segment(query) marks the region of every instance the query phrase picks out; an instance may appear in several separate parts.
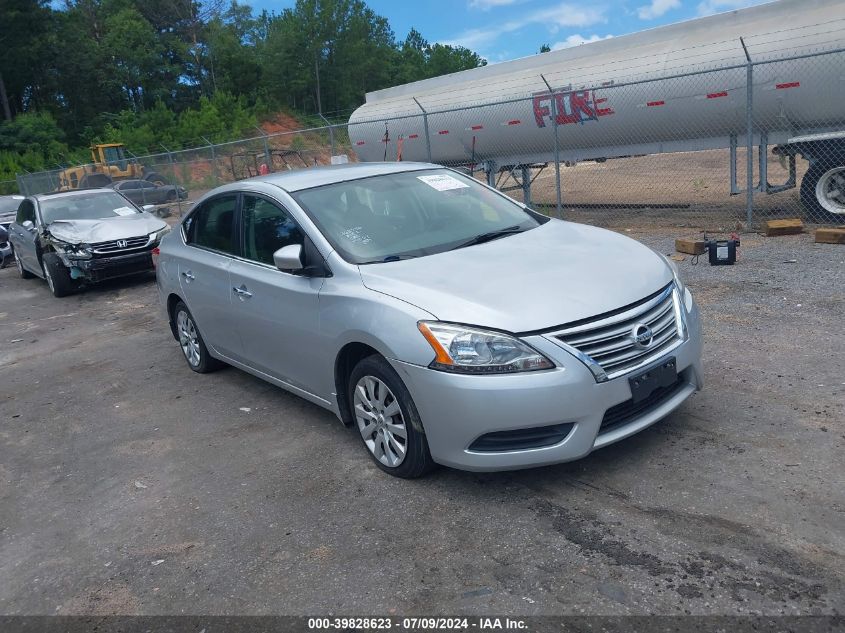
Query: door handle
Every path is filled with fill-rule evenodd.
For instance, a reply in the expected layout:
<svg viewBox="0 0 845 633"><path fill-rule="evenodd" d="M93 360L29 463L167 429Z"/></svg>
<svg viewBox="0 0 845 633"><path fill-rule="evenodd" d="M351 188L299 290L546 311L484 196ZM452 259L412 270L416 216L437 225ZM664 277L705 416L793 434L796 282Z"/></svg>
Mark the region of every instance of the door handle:
<svg viewBox="0 0 845 633"><path fill-rule="evenodd" d="M196 278L195 277L191 271L184 271L181 273L185 279L189 282L194 280Z"/></svg>
<svg viewBox="0 0 845 633"><path fill-rule="evenodd" d="M242 299L247 299L252 297L252 293L247 290L246 286L242 284L240 287L232 287L233 291Z"/></svg>

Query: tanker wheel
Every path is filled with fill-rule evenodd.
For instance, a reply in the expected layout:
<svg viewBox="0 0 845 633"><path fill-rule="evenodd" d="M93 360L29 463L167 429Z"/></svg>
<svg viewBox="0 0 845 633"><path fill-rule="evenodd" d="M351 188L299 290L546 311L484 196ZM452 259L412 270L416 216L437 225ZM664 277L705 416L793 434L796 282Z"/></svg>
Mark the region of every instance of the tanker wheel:
<svg viewBox="0 0 845 633"><path fill-rule="evenodd" d="M845 165L839 164L841 160L836 161L829 158L823 158L814 162L803 177L800 190L801 200L807 212L808 219L814 222L839 224L845 224Z"/></svg>
<svg viewBox="0 0 845 633"><path fill-rule="evenodd" d="M159 186L163 186L169 184L163 176L156 172L149 172L144 175L144 180L150 182Z"/></svg>

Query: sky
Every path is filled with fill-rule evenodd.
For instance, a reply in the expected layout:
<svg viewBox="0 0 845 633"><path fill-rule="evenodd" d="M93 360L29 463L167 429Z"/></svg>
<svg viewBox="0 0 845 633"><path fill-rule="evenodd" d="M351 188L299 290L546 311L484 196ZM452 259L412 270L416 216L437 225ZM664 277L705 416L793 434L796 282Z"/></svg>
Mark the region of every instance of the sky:
<svg viewBox="0 0 845 633"><path fill-rule="evenodd" d="M387 18L398 40L403 40L413 26L429 41L465 46L480 54L492 63L518 58L537 53L541 45L546 44L556 49L721 12L762 3L765 0L364 0L375 12ZM264 9L277 12L294 4L294 0L242 0L258 11Z"/></svg>

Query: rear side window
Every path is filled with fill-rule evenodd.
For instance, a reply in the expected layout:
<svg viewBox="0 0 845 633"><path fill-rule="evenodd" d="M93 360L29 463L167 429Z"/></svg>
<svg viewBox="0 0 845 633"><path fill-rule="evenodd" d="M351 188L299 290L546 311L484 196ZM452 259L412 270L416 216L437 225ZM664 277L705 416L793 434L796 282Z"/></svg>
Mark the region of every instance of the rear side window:
<svg viewBox="0 0 845 633"><path fill-rule="evenodd" d="M253 196L245 195L243 202L244 245L243 256L248 259L259 262L273 265L273 254L279 249L288 245L303 244L303 234L299 227L286 211L265 199Z"/></svg>
<svg viewBox="0 0 845 633"><path fill-rule="evenodd" d="M230 254L235 254L236 250L233 238L233 232L237 199L235 195L221 196L208 201L195 210L185 222L184 229L187 242L192 245Z"/></svg>

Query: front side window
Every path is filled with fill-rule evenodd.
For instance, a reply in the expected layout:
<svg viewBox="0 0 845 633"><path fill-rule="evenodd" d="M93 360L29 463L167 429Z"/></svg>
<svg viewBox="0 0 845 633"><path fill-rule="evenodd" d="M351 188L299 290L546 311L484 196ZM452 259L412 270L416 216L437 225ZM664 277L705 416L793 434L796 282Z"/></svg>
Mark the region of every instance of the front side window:
<svg viewBox="0 0 845 633"><path fill-rule="evenodd" d="M333 246L347 261L358 264L380 262L400 258L424 256L453 249L500 232L507 234L536 228L542 222L515 202L488 189L471 178L445 168L387 174L303 190L293 195Z"/></svg>
<svg viewBox="0 0 845 633"><path fill-rule="evenodd" d="M19 206L16 218L16 224L22 225L24 221L29 221L35 223L35 215L34 206L32 202L28 200L24 200Z"/></svg>
<svg viewBox="0 0 845 633"><path fill-rule="evenodd" d="M235 253L233 234L237 196L233 195L216 197L197 208L185 221L184 228L187 243L225 253Z"/></svg>
<svg viewBox="0 0 845 633"><path fill-rule="evenodd" d="M243 202L243 257L258 262L273 265L273 254L279 249L286 246L304 243L303 233L297 224L286 211L265 199L256 196L244 195Z"/></svg>
<svg viewBox="0 0 845 633"><path fill-rule="evenodd" d="M86 220L103 219L137 214L139 210L129 203L123 196L113 191L93 191L86 193L80 193L52 198L45 198L40 201L42 219L45 225L60 220Z"/></svg>

